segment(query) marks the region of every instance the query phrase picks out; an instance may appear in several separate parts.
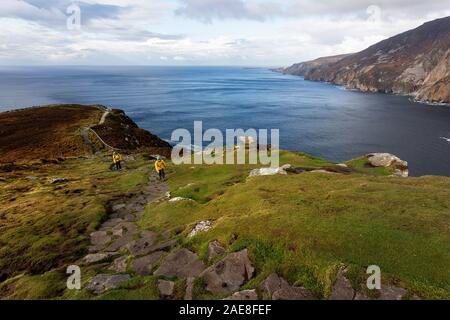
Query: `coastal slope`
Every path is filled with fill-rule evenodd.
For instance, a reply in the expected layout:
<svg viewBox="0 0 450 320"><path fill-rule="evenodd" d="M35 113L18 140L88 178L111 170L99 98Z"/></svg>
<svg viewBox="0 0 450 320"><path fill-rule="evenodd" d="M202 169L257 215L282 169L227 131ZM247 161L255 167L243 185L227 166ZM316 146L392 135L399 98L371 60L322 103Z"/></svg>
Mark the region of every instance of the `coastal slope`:
<svg viewBox="0 0 450 320"><path fill-rule="evenodd" d="M302 76L307 80L324 81L363 91L374 92L406 94L414 96L418 101L438 103L450 103L450 17L447 17L428 22L417 28L400 34L380 42L358 53L322 58L294 65L280 70L284 73Z"/></svg>
<svg viewBox="0 0 450 320"><path fill-rule="evenodd" d="M147 131L140 128L121 110L111 109L98 105L83 105L69 104L67 105L52 105L29 108L0 113L0 151L2 155L0 163L17 162L24 162L34 160L52 160L91 155L97 151L104 149L112 150L114 148L126 152L144 151L169 155L171 147L168 143Z"/></svg>

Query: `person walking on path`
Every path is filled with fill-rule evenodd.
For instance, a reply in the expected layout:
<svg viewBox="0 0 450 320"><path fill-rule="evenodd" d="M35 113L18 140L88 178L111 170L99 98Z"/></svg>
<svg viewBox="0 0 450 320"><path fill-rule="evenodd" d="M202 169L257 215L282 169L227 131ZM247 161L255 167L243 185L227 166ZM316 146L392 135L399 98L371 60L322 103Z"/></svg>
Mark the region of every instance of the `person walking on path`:
<svg viewBox="0 0 450 320"><path fill-rule="evenodd" d="M116 170L118 171L122 169L121 165L122 157L119 152L113 152L112 160Z"/></svg>
<svg viewBox="0 0 450 320"><path fill-rule="evenodd" d="M161 180L165 180L165 171L166 165L164 161L165 160L162 160L160 156L158 156L156 161L155 162L155 169L159 176L160 181Z"/></svg>

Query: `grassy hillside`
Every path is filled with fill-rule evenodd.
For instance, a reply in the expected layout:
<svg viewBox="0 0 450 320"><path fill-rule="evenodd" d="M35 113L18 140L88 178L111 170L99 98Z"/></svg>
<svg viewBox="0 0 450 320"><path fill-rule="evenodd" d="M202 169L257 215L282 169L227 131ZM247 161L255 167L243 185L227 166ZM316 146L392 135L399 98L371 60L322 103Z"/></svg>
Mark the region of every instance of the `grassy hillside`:
<svg viewBox="0 0 450 320"><path fill-rule="evenodd" d="M212 220L214 228L183 243L205 255L208 242L217 239L232 252L247 247L256 263L258 276L245 287L253 288L269 274L275 271L281 274L292 283L310 288L325 299L330 291L338 265L344 264L350 267L355 287L359 287L363 282L365 269L368 265L375 264L381 267L385 283L400 285L425 298L450 298L450 238L449 234L450 212L450 179L442 177L401 178L389 177L378 169L373 170L373 175L367 175L369 170L359 160L348 162L355 165L355 170L364 166L364 173L354 173L349 175L307 172L299 174L247 178L250 168L231 166L174 166L169 182L174 195L192 198L196 202L165 203L155 207L149 207L140 224L146 228L160 230L166 229L178 232L183 239L196 223L202 220ZM281 162L304 167L330 165L323 161L300 154L287 152L282 154Z"/></svg>
<svg viewBox="0 0 450 320"><path fill-rule="evenodd" d="M443 177L397 178L388 176L388 171L372 170L360 159L348 163L351 174L340 174L313 172L291 173L284 175L248 178L249 171L255 166L213 165L192 165L170 166L168 181L172 195L190 198L195 201L165 202L149 205L138 223L142 228L157 231L168 231L180 240L180 246L196 251L206 264L206 247L211 240L219 240L229 253L248 247L250 257L256 268L256 277L247 283L243 288L255 288L271 272L276 271L291 283L304 286L323 298L327 298L340 265L348 265L350 277L355 289L365 282L365 267L374 263L381 267L383 282L403 287L422 298L448 299L450 290L450 234L450 179ZM133 276L130 282L96 297L84 290L74 292L65 289L65 266L80 260L87 252L89 233L95 229L106 215L108 201L139 189L147 181L149 162L140 157L126 162L127 171L119 173L108 171L108 158L68 160L60 163L26 167L8 173L3 172L0 181L1 199L0 218L0 269L8 274L8 279L0 283L0 297L10 299L26 298L115 299L159 299L156 276ZM295 168L336 168L335 164L299 153L281 152L281 164L289 163ZM187 235L200 220L213 221L213 229L188 239ZM193 297L200 299L221 298L207 293L198 283ZM176 281L175 297L183 298L183 279ZM90 267L83 267L83 284L95 274ZM68 181L58 184L49 183L49 177L66 177Z"/></svg>

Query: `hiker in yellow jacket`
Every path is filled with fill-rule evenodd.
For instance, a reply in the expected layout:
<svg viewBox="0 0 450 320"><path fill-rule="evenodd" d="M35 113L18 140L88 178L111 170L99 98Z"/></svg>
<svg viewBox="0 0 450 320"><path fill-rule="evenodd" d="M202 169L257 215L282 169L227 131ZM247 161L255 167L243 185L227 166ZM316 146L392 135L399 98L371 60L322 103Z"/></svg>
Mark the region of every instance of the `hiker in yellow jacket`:
<svg viewBox="0 0 450 320"><path fill-rule="evenodd" d="M114 164L117 171L118 171L122 169L121 165L122 157L119 152L113 152L112 161L113 159L113 164Z"/></svg>
<svg viewBox="0 0 450 320"><path fill-rule="evenodd" d="M155 169L158 174L159 174L159 178L160 180L164 180L165 178L165 171L166 165L164 161L165 160L162 160L160 156L158 156L156 161L155 162Z"/></svg>

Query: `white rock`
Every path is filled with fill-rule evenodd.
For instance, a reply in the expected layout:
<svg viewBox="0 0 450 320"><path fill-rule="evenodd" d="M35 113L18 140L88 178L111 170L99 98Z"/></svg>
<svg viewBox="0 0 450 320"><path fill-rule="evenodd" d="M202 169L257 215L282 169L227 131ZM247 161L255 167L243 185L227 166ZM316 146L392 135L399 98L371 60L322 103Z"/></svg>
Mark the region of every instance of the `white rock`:
<svg viewBox="0 0 450 320"><path fill-rule="evenodd" d="M207 220L199 222L189 234L188 237L192 237L194 236L200 232L205 232L211 229L212 225L211 221Z"/></svg>
<svg viewBox="0 0 450 320"><path fill-rule="evenodd" d="M249 177L260 176L280 175L287 175L287 172L281 167L277 167L279 168L266 168L254 169L250 172Z"/></svg>
<svg viewBox="0 0 450 320"><path fill-rule="evenodd" d="M396 156L389 153L374 153L368 155L368 159L372 166L379 167L387 167L391 166L395 164L400 165L407 167L408 163L407 162L402 160Z"/></svg>
<svg viewBox="0 0 450 320"><path fill-rule="evenodd" d="M192 199L180 197L176 197L172 198L168 201L171 202L187 201L193 201Z"/></svg>

